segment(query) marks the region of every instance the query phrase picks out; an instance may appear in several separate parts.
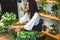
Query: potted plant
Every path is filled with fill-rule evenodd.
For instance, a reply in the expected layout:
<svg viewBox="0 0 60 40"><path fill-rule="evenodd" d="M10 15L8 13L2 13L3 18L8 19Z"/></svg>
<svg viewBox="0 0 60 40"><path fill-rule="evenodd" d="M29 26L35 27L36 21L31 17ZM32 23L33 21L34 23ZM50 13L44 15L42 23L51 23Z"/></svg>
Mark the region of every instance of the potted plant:
<svg viewBox="0 0 60 40"><path fill-rule="evenodd" d="M57 6L58 8L57 12L58 16L57 16L60 20L60 4L58 2Z"/></svg>
<svg viewBox="0 0 60 40"><path fill-rule="evenodd" d="M58 17L60 20L60 0L56 0L58 8Z"/></svg>
<svg viewBox="0 0 60 40"><path fill-rule="evenodd" d="M2 15L1 19L5 26L7 26L13 24L17 21L16 16L13 12L8 13L10 12L6 12L6 13Z"/></svg>
<svg viewBox="0 0 60 40"><path fill-rule="evenodd" d="M46 0L41 0L41 3L37 6L39 6L38 10L42 13L46 14Z"/></svg>
<svg viewBox="0 0 60 40"><path fill-rule="evenodd" d="M58 11L57 13L58 9L58 8L57 4L54 4L52 7L52 13L53 11L52 15L57 17L58 15Z"/></svg>
<svg viewBox="0 0 60 40"><path fill-rule="evenodd" d="M60 2L60 0L56 0L56 2Z"/></svg>
<svg viewBox="0 0 60 40"><path fill-rule="evenodd" d="M57 30L58 24L59 23L55 22L50 26L54 28L50 30L49 33L53 34L54 35L58 33L58 28Z"/></svg>
<svg viewBox="0 0 60 40"><path fill-rule="evenodd" d="M3 14L0 21L0 34L4 33L2 34L7 33L9 32L8 26L17 22L16 16L12 11L11 13L7 12Z"/></svg>
<svg viewBox="0 0 60 40"><path fill-rule="evenodd" d="M33 32L33 31L21 30L21 31L17 33L17 37L16 40L36 40L37 38L38 36L39 38L39 32L35 32L37 31Z"/></svg>
<svg viewBox="0 0 60 40"><path fill-rule="evenodd" d="M43 8L42 12L43 11L45 15L46 13L46 0L41 0L41 3Z"/></svg>

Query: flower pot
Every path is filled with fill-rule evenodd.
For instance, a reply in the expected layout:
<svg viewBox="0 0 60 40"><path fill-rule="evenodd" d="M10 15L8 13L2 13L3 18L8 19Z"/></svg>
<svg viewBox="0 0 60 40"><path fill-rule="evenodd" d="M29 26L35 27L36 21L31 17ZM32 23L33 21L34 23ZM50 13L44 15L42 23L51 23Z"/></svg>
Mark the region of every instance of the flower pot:
<svg viewBox="0 0 60 40"><path fill-rule="evenodd" d="M55 35L59 32L57 30L53 29L48 32L54 35Z"/></svg>

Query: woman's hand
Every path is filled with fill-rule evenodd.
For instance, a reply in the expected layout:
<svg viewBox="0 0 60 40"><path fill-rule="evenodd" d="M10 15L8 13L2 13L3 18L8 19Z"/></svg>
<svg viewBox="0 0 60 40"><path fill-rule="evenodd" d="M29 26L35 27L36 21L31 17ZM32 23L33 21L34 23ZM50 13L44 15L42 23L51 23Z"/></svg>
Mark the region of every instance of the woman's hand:
<svg viewBox="0 0 60 40"><path fill-rule="evenodd" d="M15 25L20 24L19 20L18 22L15 23Z"/></svg>
<svg viewBox="0 0 60 40"><path fill-rule="evenodd" d="M20 27L21 26L11 25L10 24L9 29L15 29Z"/></svg>
<svg viewBox="0 0 60 40"><path fill-rule="evenodd" d="M22 29L16 28L15 31L17 33Z"/></svg>
<svg viewBox="0 0 60 40"><path fill-rule="evenodd" d="M20 30L24 28L23 26L11 25L10 24L9 29L15 29L15 31L16 33L20 31Z"/></svg>

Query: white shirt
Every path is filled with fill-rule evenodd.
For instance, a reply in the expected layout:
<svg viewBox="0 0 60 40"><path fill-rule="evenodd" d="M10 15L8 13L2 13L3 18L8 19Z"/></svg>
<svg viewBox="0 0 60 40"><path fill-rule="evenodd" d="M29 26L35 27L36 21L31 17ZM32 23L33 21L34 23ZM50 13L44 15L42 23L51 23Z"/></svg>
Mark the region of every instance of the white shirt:
<svg viewBox="0 0 60 40"><path fill-rule="evenodd" d="M27 21L29 22L25 25L24 24L24 29L28 30L32 30L33 26L37 25L39 23L40 19L40 17L38 13L36 11L35 13L31 20L30 21L30 17L27 12L21 19L20 17L20 21L19 19L20 23L23 23Z"/></svg>

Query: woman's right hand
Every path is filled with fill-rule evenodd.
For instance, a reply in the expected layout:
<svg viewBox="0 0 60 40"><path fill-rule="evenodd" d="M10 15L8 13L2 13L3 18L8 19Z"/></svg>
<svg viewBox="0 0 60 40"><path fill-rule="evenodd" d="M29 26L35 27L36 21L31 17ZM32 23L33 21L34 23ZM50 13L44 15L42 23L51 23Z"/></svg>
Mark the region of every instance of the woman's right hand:
<svg viewBox="0 0 60 40"><path fill-rule="evenodd" d="M10 24L9 29L15 29L15 31L16 33L20 31L21 30L20 26L11 25Z"/></svg>
<svg viewBox="0 0 60 40"><path fill-rule="evenodd" d="M10 24L9 29L15 29L20 27L15 25L11 25Z"/></svg>
<svg viewBox="0 0 60 40"><path fill-rule="evenodd" d="M9 29L14 29L14 25L9 25Z"/></svg>

